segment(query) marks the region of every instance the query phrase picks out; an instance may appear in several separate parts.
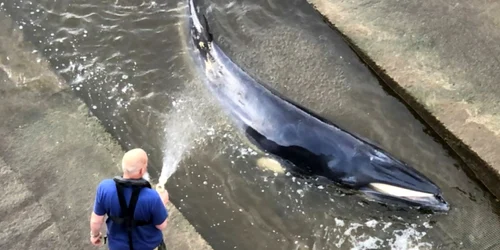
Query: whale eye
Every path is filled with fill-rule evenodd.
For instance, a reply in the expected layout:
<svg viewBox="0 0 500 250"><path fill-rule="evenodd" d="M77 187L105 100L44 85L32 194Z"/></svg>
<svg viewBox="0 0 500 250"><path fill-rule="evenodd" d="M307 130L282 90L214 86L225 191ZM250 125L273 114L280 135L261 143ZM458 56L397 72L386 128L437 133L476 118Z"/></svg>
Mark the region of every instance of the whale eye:
<svg viewBox="0 0 500 250"><path fill-rule="evenodd" d="M369 186L370 187L376 191L393 196L400 197L432 197L435 195L434 194L416 191L399 187L391 185L380 183L370 183Z"/></svg>

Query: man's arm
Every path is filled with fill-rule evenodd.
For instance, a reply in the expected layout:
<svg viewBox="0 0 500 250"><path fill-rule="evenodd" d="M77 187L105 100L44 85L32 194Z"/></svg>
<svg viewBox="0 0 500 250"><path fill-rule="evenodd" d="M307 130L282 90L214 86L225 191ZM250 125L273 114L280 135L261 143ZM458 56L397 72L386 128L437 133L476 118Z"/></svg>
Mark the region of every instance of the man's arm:
<svg viewBox="0 0 500 250"><path fill-rule="evenodd" d="M91 236L92 236L96 237L100 235L101 229L104 222L104 215L98 215L93 211L91 214L90 222Z"/></svg>
<svg viewBox="0 0 500 250"><path fill-rule="evenodd" d="M105 209L104 205L102 201L102 192L101 185L100 183L97 189L94 203L93 210L90 217L90 222L91 236L97 237L100 236L100 232L103 224L104 222Z"/></svg>
<svg viewBox="0 0 500 250"><path fill-rule="evenodd" d="M168 193L165 194L166 191L162 191L164 192L159 192L159 196L155 199L154 204L152 208L152 216L153 220L152 221L158 230L162 231L166 228L167 224L168 212L166 208L166 204L168 201Z"/></svg>
<svg viewBox="0 0 500 250"><path fill-rule="evenodd" d="M158 225L156 225L156 228L161 231L163 231L167 226L167 218L165 218L164 222L162 224Z"/></svg>

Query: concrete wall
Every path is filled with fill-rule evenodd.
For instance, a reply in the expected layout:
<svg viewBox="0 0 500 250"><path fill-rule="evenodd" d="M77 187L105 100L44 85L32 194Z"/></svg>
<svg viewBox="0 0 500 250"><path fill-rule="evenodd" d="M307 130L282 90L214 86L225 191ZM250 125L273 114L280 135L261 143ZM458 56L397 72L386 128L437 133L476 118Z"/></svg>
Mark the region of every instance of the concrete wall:
<svg viewBox="0 0 500 250"><path fill-rule="evenodd" d="M427 1L423 2L406 0L394 1L367 0L357 1L332 0L307 0L337 28L364 54L376 63L375 66L391 87L409 103L464 160L478 179L496 196L500 198L500 155L499 151L500 145L500 47L497 43L500 39L500 3L491 1L473 2L462 0Z"/></svg>
<svg viewBox="0 0 500 250"><path fill-rule="evenodd" d="M0 83L0 176L3 188L0 194L0 217L0 249L96 249L89 242L89 217L91 212L96 185L104 178L108 178L120 173L120 161L123 153L120 147L103 128L96 118L89 116L85 105L74 96L65 83L50 71L48 63L27 43L23 41L22 33L13 29L11 20L0 11ZM169 249L212 249L174 206L170 204L168 208L170 213L169 226L165 233L165 240Z"/></svg>

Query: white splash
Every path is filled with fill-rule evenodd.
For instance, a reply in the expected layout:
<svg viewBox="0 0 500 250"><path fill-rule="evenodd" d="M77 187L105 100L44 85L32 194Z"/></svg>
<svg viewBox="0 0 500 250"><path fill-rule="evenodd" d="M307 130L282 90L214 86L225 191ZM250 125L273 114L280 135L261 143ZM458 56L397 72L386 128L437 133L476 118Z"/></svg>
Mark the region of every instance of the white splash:
<svg viewBox="0 0 500 250"><path fill-rule="evenodd" d="M384 241L376 237L370 236L363 234L357 238L351 237L350 241L353 246L350 250L361 250L376 249L380 249L383 245Z"/></svg>
<svg viewBox="0 0 500 250"><path fill-rule="evenodd" d="M332 228L335 236L335 242L333 243L337 248L348 247L353 250L378 249L405 250L421 250L432 249L433 245L429 242L424 241L425 232L417 231L417 224L406 225L408 228L402 229L388 230L392 223L388 222L383 222L375 220L369 220L362 224L355 222L347 223L334 217L337 227ZM379 232L382 228L382 231L390 233L387 238L380 238L370 235L373 232ZM328 227L324 228L325 232L328 231Z"/></svg>
<svg viewBox="0 0 500 250"><path fill-rule="evenodd" d="M374 220L370 220L365 223L365 224L367 227L374 228L378 223L378 221Z"/></svg>
<svg viewBox="0 0 500 250"><path fill-rule="evenodd" d="M165 185L169 177L176 171L181 160L184 155L191 147L191 145L194 141L194 136L200 129L196 127L196 123L188 110L196 110L186 104L193 103L193 101L180 99L172 103L173 111L169 114L164 128L165 136L163 164L160 176L158 182L161 185Z"/></svg>
<svg viewBox="0 0 500 250"><path fill-rule="evenodd" d="M424 232L420 232L412 228L408 228L403 230L396 230L393 232L394 238L389 240L389 245L391 248L391 250L409 250L432 249L432 244L425 242L421 242L421 239L427 234Z"/></svg>
<svg viewBox="0 0 500 250"><path fill-rule="evenodd" d="M214 137L217 130L211 126L207 126L206 121L210 106L205 103L199 102L200 98L199 93L193 92L188 93L183 93L182 97L172 102L172 111L167 115L164 130L165 140L163 152L163 164L160 176L158 182L159 185L165 185L167 181L175 172L178 168L181 161L186 154L197 144L203 144L207 138Z"/></svg>

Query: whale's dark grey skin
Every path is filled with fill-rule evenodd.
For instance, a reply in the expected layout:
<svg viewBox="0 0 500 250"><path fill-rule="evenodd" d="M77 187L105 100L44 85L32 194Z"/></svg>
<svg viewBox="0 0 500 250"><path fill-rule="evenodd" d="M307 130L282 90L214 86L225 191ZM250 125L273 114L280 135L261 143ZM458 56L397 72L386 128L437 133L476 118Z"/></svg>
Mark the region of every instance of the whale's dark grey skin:
<svg viewBox="0 0 500 250"><path fill-rule="evenodd" d="M193 56L200 64L207 78L206 84L224 108L251 141L264 151L275 156L285 162L290 171L307 178L311 177L325 179L339 186L360 191L370 199L380 203L424 208L436 211L449 211L449 205L442 196L441 190L429 179L411 167L389 155L380 148L349 133L302 107L282 97L257 82L230 60L214 42L204 15L200 15L193 0L189 0L190 32L194 49Z"/></svg>

